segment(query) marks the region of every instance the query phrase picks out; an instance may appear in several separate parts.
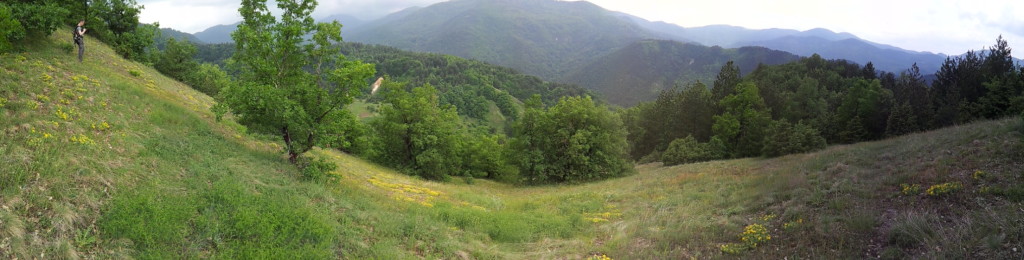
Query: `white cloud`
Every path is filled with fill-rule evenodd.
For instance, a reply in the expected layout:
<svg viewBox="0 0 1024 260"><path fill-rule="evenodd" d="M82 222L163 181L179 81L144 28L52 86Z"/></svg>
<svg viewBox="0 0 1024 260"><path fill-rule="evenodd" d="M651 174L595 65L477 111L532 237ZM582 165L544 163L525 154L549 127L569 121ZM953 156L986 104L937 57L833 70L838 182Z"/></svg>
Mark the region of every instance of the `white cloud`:
<svg viewBox="0 0 1024 260"><path fill-rule="evenodd" d="M195 33L215 25L224 24L230 24L241 20L241 16L236 12L240 5L240 1L234 0L214 0L210 1L196 0L156 0L154 1L139 1L144 7L140 15L140 22L148 23L159 22L161 27L174 29L190 33Z"/></svg>

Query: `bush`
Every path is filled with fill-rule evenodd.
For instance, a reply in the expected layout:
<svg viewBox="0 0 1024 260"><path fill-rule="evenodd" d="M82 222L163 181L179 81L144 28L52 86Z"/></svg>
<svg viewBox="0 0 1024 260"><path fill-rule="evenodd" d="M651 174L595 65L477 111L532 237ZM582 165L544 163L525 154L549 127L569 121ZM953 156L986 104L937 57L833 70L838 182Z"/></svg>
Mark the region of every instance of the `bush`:
<svg viewBox="0 0 1024 260"><path fill-rule="evenodd" d="M209 63L202 63L198 68L191 72L191 75L187 76L186 83L193 87L193 88L210 96L215 96L219 94L220 90L224 88L232 82L226 72L222 70L219 66Z"/></svg>
<svg viewBox="0 0 1024 260"><path fill-rule="evenodd" d="M22 38L24 33L24 30L20 22L14 18L12 8L4 3L0 3L0 36L0 47L0 53L11 51L13 47L12 41Z"/></svg>
<svg viewBox="0 0 1024 260"><path fill-rule="evenodd" d="M10 35L7 37L13 37L15 41L23 39L39 39L44 38L61 26L63 19L69 15L69 11L66 9L53 3L22 3L20 4L13 4L10 6L13 12L12 16L20 23L24 33L17 35ZM67 34L69 41L71 35L69 30Z"/></svg>
<svg viewBox="0 0 1024 260"><path fill-rule="evenodd" d="M794 125L784 120L780 121L774 121L767 130L764 145L762 149L763 156L772 157L790 154L808 152L824 148L826 144L825 140L815 128L801 122Z"/></svg>
<svg viewBox="0 0 1024 260"><path fill-rule="evenodd" d="M307 154L299 157L296 165L299 168L304 179L319 182L331 180L338 176L330 173L337 169L337 165L322 158Z"/></svg>
<svg viewBox="0 0 1024 260"><path fill-rule="evenodd" d="M674 165L699 162L717 159L720 159L723 152L721 150L715 149L711 143L699 143L692 136L688 136L685 138L680 138L672 141L666 151L662 154L661 159L665 165Z"/></svg>

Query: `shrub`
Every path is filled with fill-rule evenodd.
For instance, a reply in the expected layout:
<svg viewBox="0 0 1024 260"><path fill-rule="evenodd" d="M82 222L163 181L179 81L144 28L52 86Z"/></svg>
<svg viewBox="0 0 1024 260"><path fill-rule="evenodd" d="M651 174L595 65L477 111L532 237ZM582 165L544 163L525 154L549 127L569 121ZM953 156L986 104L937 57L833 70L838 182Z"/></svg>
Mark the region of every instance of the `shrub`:
<svg viewBox="0 0 1024 260"><path fill-rule="evenodd" d="M5 3L0 3L0 36L0 47L0 53L4 53L13 49L13 45L11 42L22 37L24 33L24 30L20 22L14 18L12 9Z"/></svg>
<svg viewBox="0 0 1024 260"><path fill-rule="evenodd" d="M662 154L661 158L665 165L674 165L698 162L712 160L721 158L721 153L715 149L711 143L699 143L691 136L687 136L686 138L682 138L672 141L666 151Z"/></svg>
<svg viewBox="0 0 1024 260"><path fill-rule="evenodd" d="M801 122L794 125L784 120L779 121L775 121L768 127L762 152L764 156L772 157L790 154L807 152L817 150L825 147L825 140L815 128Z"/></svg>
<svg viewBox="0 0 1024 260"><path fill-rule="evenodd" d="M130 74L135 77L138 77L142 75L142 72L137 70L131 69L133 70L129 70L129 74Z"/></svg>
<svg viewBox="0 0 1024 260"><path fill-rule="evenodd" d="M307 154L299 157L296 165L299 168L304 179L319 182L327 181L336 178L336 175L330 173L337 169L337 165L322 158Z"/></svg>
<svg viewBox="0 0 1024 260"><path fill-rule="evenodd" d="M203 63L189 75L185 79L186 83L193 87L193 88L210 96L215 96L219 94L220 90L224 88L232 82L227 74L227 73L218 66L210 63Z"/></svg>

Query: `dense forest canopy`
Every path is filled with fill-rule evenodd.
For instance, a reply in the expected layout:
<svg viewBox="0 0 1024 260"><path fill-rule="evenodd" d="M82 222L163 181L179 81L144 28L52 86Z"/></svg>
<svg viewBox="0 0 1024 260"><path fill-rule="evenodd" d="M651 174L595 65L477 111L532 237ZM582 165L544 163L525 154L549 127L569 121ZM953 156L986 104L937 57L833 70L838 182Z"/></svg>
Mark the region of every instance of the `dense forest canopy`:
<svg viewBox="0 0 1024 260"><path fill-rule="evenodd" d="M862 66L843 60L827 60L815 55L788 64L760 67L741 78L738 68L731 63L723 66L709 94L705 92L700 81L686 87L663 91L655 101L621 111L628 130L632 157L642 161L659 160L668 148L676 156L681 156L680 147L724 150L697 154L718 154L722 157L700 157L707 159L764 155L773 156L816 149L825 145L817 139L822 138L829 144L850 143L872 140L969 122L978 119L990 119L1019 115L1024 109L1024 68L1013 62L1010 49L1003 38L999 37L994 45L982 54L972 51L963 56L948 58L936 75L936 80L929 86L916 64L898 73L876 71L871 63ZM673 158L666 161L688 162L693 160ZM708 143L703 147L695 146L696 142ZM681 138L680 145L670 145Z"/></svg>

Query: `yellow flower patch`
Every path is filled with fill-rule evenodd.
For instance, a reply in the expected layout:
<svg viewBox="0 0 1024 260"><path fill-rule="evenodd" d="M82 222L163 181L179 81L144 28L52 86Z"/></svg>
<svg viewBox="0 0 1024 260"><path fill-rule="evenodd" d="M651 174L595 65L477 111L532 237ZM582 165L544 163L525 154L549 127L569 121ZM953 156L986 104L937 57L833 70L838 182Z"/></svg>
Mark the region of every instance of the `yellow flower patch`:
<svg viewBox="0 0 1024 260"><path fill-rule="evenodd" d="M948 183L944 183L931 186L926 192L930 196L940 196L954 192L962 188L962 184L959 182L950 182Z"/></svg>
<svg viewBox="0 0 1024 260"><path fill-rule="evenodd" d="M380 174L369 177L368 182L372 185L390 191L392 197L397 200L417 203L424 206L431 207L433 206L433 201L443 193L428 188L407 184L392 182L394 181Z"/></svg>

